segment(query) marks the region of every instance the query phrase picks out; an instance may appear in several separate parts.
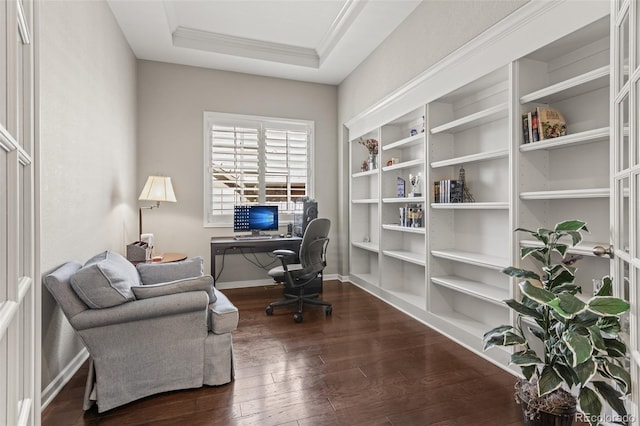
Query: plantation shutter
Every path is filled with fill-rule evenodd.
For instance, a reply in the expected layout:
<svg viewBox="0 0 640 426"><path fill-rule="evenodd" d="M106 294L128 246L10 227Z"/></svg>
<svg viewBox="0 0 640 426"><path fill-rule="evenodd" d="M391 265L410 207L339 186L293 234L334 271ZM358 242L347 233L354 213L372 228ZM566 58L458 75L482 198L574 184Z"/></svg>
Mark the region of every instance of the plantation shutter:
<svg viewBox="0 0 640 426"><path fill-rule="evenodd" d="M290 130L285 128L267 127L265 131L265 173L264 177L265 183L265 203L270 204L278 204L280 211L293 212L295 208L295 201L307 195L307 174L308 164L307 151L309 139L308 130Z"/></svg>
<svg viewBox="0 0 640 426"><path fill-rule="evenodd" d="M227 126L214 124L211 128L211 207L213 215L233 214L234 206L244 204L257 204L259 200L259 137L260 131L258 126Z"/></svg>

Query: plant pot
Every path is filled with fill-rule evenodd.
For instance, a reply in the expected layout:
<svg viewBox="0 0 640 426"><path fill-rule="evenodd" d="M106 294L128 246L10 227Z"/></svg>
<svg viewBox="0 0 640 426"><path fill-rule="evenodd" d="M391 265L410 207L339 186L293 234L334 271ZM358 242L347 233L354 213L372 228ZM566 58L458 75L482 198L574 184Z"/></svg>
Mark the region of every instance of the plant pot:
<svg viewBox="0 0 640 426"><path fill-rule="evenodd" d="M536 385L525 381L521 381L516 384L516 400L521 407L523 415L523 422L524 426L571 426L574 422L577 410L575 400L568 392L562 391L555 391L555 393L564 392L563 399L570 398L573 403L569 405L555 406L551 401L541 401L540 397L532 403L531 398L531 393L524 390L533 388L537 395ZM559 398L553 398L553 392L549 399L554 400Z"/></svg>

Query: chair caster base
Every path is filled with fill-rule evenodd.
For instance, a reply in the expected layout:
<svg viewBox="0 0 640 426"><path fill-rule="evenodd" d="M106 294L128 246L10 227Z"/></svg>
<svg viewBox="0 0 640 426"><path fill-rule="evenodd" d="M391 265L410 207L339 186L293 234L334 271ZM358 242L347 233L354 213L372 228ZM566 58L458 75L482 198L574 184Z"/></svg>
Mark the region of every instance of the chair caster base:
<svg viewBox="0 0 640 426"><path fill-rule="evenodd" d="M271 306L267 306L265 309L266 314L269 315L273 315L273 307Z"/></svg>
<svg viewBox="0 0 640 426"><path fill-rule="evenodd" d="M303 320L303 316L301 312L296 312L293 317L295 322L297 323L301 323Z"/></svg>

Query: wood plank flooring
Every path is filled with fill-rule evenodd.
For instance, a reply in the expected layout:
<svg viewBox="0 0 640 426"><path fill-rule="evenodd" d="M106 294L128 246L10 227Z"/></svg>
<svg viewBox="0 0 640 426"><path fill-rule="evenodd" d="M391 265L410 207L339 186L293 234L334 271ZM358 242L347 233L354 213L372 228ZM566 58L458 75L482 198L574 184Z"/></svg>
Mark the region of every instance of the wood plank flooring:
<svg viewBox="0 0 640 426"><path fill-rule="evenodd" d="M328 280L324 285L323 299L333 302L333 314L327 318L318 307L306 307L303 324L293 323L293 306L276 309L273 316L266 316L264 309L268 302L281 298L282 288L274 286L224 291L240 311L240 322L234 337L236 380L228 385L170 392L143 399L101 414L94 407L86 413L81 409L87 366L80 370L42 414L42 426L72 425L280 425L293 426L322 425L522 425L521 414L513 399L514 377L436 332L351 284Z"/></svg>

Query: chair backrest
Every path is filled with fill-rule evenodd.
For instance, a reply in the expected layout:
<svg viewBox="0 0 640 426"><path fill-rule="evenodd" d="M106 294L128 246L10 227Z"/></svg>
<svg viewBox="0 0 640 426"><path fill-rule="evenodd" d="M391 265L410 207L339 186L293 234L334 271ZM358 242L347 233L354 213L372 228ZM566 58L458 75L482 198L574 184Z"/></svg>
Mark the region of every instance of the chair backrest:
<svg viewBox="0 0 640 426"><path fill-rule="evenodd" d="M331 223L329 219L325 218L317 218L309 222L303 237L299 253L299 257L302 268L303 274L320 273L326 265L326 250L329 240L328 236Z"/></svg>

